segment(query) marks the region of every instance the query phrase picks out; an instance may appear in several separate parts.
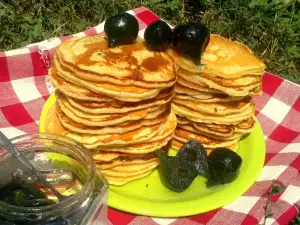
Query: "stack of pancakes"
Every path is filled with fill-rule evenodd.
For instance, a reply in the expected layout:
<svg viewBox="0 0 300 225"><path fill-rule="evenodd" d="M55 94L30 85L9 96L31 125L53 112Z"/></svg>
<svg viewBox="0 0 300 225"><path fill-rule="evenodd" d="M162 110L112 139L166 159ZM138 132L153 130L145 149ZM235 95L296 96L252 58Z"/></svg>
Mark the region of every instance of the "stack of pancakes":
<svg viewBox="0 0 300 225"><path fill-rule="evenodd" d="M172 101L172 108L177 115L178 122L173 143L173 147L178 149L187 141L191 139L195 139L202 143L209 152L217 147L225 147L235 150L238 142L242 136L250 133L255 126L255 118L254 116L255 106L251 99L261 93L261 77L264 71L265 67L264 63L259 60L247 46L238 43L217 35L211 35L209 44L202 57L201 65L197 66L191 59L178 53L174 49L170 48L168 52L178 65L179 69L177 74L178 78L175 88L176 93Z"/></svg>
<svg viewBox="0 0 300 225"><path fill-rule="evenodd" d="M142 40L138 39L134 44L119 46L115 48L108 48L108 43L104 36L98 35L96 36L70 39L61 44L57 49L54 58L54 63L49 72L51 80L54 86L57 100L55 106L48 112L46 132L63 134L76 140L92 151L95 160L98 167L108 180L110 184L119 185L147 176L159 163L153 152L167 146L173 136L177 122L175 114L171 109L171 100L174 95L174 85L176 81L176 66L172 58L167 53L149 51Z"/></svg>

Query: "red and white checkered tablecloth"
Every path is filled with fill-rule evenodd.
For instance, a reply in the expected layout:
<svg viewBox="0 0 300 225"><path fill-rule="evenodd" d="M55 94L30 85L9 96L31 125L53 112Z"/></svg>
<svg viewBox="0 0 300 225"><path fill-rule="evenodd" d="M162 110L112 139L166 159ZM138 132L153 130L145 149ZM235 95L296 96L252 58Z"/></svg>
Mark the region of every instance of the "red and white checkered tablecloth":
<svg viewBox="0 0 300 225"><path fill-rule="evenodd" d="M264 216L264 207L266 199L266 193L270 188L271 182L274 178L277 182L287 186L286 190L282 193L272 197L272 201L278 203L278 207L273 208L273 217L268 219L266 224L287 224L299 213L300 203L300 124L300 86L266 72L263 76L263 95L255 98L256 114L264 132L267 150L265 165L260 176L255 184L242 196L230 204L218 209L202 214L184 218L172 219L166 219L152 218L125 213L110 208L108 212L109 220L115 225L154 225L161 224L184 225L198 225L202 224L221 225L232 225L236 224L249 225L261 223ZM47 74L47 67L45 63L51 61L55 47L72 36L68 36L48 40L22 48L5 52L0 52L0 130L10 137L27 133L38 132L38 124L42 108L52 90ZM143 35L146 26L159 17L144 7L127 11L139 20L140 31L139 35ZM103 23L95 27L90 28L73 36L81 36L98 34L103 32Z"/></svg>

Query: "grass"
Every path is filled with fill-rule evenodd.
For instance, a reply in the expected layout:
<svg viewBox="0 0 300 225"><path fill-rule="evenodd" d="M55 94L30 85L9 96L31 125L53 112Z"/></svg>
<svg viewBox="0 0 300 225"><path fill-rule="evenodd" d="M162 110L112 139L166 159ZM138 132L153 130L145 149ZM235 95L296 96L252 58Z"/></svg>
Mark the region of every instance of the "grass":
<svg viewBox="0 0 300 225"><path fill-rule="evenodd" d="M71 34L80 31L89 26L97 25L107 17L132 8L143 6L147 7L174 25L194 21L202 21L210 27L211 31L244 43L250 46L264 61L267 65L267 70L299 84L300 81L300 0L197 0L127 0L123 1L107 0L58 0L54 1L48 0L2 0L0 4L0 50L7 50L23 46L30 43L40 41L55 36Z"/></svg>
<svg viewBox="0 0 300 225"><path fill-rule="evenodd" d="M212 32L240 41L250 46L258 56L262 58L267 65L267 70L293 82L300 83L300 0L197 0L127 0L123 1L109 0L1 0L0 4L0 51L12 49L53 37L62 35L66 35L78 32L90 26L97 25L107 17L137 7L145 6L174 25L188 22L201 21L209 26ZM291 224L300 225L300 215Z"/></svg>

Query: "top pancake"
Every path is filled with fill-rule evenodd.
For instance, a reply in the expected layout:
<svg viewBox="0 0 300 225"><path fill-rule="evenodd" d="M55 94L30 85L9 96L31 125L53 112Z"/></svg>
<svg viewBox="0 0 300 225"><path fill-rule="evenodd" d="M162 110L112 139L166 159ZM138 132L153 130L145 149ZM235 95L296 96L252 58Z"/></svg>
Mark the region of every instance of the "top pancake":
<svg viewBox="0 0 300 225"><path fill-rule="evenodd" d="M56 52L62 68L73 71L78 78L95 82L107 82L120 85L134 85L149 88L164 88L172 86L176 81L175 71L176 69L176 65L170 56L163 52L156 52L148 50L143 40L139 39L138 38L134 44L127 45L123 45L113 48L108 48L108 42L103 35L97 35L93 36L80 38L73 38L65 41L58 47Z"/></svg>
<svg viewBox="0 0 300 225"><path fill-rule="evenodd" d="M211 76L217 76L228 79L238 78L248 74L255 75L260 75L264 72L265 64L257 57L253 53L248 47L238 42L227 39L218 35L212 34L210 37L210 41L205 51L202 56L201 62L202 66L197 66L191 59L178 53L173 49L169 47L168 52L180 67L190 72L198 74L203 73L207 74Z"/></svg>

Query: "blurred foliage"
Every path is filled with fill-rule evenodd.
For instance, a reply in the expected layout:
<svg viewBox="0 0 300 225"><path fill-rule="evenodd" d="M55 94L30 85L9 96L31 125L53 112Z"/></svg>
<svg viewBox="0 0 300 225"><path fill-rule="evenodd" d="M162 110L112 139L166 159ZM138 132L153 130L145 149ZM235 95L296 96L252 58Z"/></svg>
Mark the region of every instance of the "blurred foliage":
<svg viewBox="0 0 300 225"><path fill-rule="evenodd" d="M182 23L201 21L209 26L211 31L244 43L254 50L255 54L261 57L267 65L267 70L295 82L300 83L300 0L178 0L128 0L122 1L105 0L0 0L0 50L8 50L56 36L70 34L78 32L89 26L97 25L107 17L137 7L145 6L174 25Z"/></svg>

